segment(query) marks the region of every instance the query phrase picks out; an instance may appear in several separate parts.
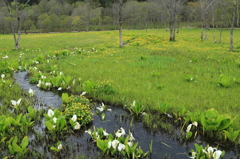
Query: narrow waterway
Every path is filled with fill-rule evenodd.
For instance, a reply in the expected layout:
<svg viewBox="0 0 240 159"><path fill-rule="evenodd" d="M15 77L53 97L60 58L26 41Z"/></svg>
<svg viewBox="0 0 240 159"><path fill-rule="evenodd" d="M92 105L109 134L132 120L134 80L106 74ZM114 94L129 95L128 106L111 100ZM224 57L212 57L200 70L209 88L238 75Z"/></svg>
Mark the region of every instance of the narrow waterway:
<svg viewBox="0 0 240 159"><path fill-rule="evenodd" d="M194 144L195 142L204 146L208 144L212 146L217 146L217 143L211 143L205 139L198 135L194 142L179 142L176 135L171 136L163 131L159 131L154 134L147 130L141 122L135 120L134 119L132 123L132 116L126 111L118 107L111 106L107 107L113 110L104 112L106 116L106 120L102 121L99 115L97 115L94 111L93 122L86 127L79 131L69 134L65 139L61 139L63 146L63 150L60 154L60 158L74 159L83 155L87 158L97 158L100 152L93 142L91 141L91 137L87 134L83 132L88 129L93 129L93 125L97 128L101 127L107 130L108 133L112 133L122 127L124 128L127 133L130 130L141 148L145 151L149 151L149 145L151 141L153 141L151 159L162 159L166 156L170 156L171 159L185 159L189 158L188 154L191 149L195 149ZM31 88L32 89L37 91L35 95L39 101L34 105L37 107L41 107L46 109L50 107L59 108L62 103L60 92L47 91L40 89L35 85L29 83L29 77L27 72L18 72L14 74L14 78L21 88L27 91ZM48 145L49 143L44 142L40 144L35 144L30 145L32 149L38 152L43 152L46 154L46 158L55 158L53 153L48 149L47 150L44 146ZM227 151L223 159L237 158L237 153L230 149L226 147L219 145L218 149ZM44 119L43 118L43 122L35 125L34 129L38 132L43 133L45 127L43 123ZM34 133L31 137L31 141L35 139ZM175 134L179 134L179 130L175 129ZM96 105L96 103L91 103Z"/></svg>

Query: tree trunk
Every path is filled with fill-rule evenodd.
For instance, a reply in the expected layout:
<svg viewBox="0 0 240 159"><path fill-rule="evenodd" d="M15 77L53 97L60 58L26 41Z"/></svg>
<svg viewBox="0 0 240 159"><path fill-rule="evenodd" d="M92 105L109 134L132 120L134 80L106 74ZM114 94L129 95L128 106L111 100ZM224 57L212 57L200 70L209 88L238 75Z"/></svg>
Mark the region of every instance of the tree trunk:
<svg viewBox="0 0 240 159"><path fill-rule="evenodd" d="M218 43L221 43L222 37L223 23L223 12L221 18L221 23L220 34L220 38Z"/></svg>
<svg viewBox="0 0 240 159"><path fill-rule="evenodd" d="M204 30L203 32L204 28L204 21L202 19L202 23L201 34L201 41L203 41L203 37L205 36L203 34Z"/></svg>
<svg viewBox="0 0 240 159"><path fill-rule="evenodd" d="M214 32L215 26L215 16L214 18L215 15L213 10L212 8L213 13L212 22L213 27L212 28L212 34L214 42L215 44L216 42L216 40Z"/></svg>
<svg viewBox="0 0 240 159"><path fill-rule="evenodd" d="M225 6L223 4L222 9L221 21L220 34L220 38L218 43L221 43L222 37L223 23L224 12L223 11Z"/></svg>
<svg viewBox="0 0 240 159"><path fill-rule="evenodd" d="M208 40L208 33L209 25L209 21L207 19L205 26L205 40Z"/></svg>
<svg viewBox="0 0 240 159"><path fill-rule="evenodd" d="M235 14L236 10L236 0L234 0L234 5L232 15L232 20L230 32L230 50L232 53L233 49L233 33L235 20L235 16L236 12Z"/></svg>
<svg viewBox="0 0 240 159"><path fill-rule="evenodd" d="M21 31L21 21L20 16L18 11L17 10L18 16L17 14L18 18L17 16L18 24L18 28L17 26L18 30L18 37L16 42L15 43L15 48L17 51L20 47L20 43Z"/></svg>
<svg viewBox="0 0 240 159"><path fill-rule="evenodd" d="M170 41L173 41L173 26L171 18L170 21Z"/></svg>
<svg viewBox="0 0 240 159"><path fill-rule="evenodd" d="M239 8L238 4L236 5L237 9L236 7L237 19L237 23L236 21L238 28L239 26Z"/></svg>
<svg viewBox="0 0 240 159"><path fill-rule="evenodd" d="M176 32L176 27L175 22L174 20L173 27L173 42L175 40Z"/></svg>
<svg viewBox="0 0 240 159"><path fill-rule="evenodd" d="M122 32L122 10L123 0L119 0L119 39L120 47L123 47Z"/></svg>

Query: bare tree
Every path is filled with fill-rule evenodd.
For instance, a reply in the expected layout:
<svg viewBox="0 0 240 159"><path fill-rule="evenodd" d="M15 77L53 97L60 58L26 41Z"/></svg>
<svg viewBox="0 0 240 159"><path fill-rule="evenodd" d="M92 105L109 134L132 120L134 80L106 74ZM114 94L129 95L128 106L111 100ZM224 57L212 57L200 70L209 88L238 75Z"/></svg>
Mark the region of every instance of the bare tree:
<svg viewBox="0 0 240 159"><path fill-rule="evenodd" d="M230 33L230 51L233 51L233 33L235 21L236 9L237 4L236 0L234 0L233 3L233 4L232 19Z"/></svg>
<svg viewBox="0 0 240 159"><path fill-rule="evenodd" d="M206 30L205 36L205 40L208 40L208 36L209 22L210 22L209 18L210 12L210 8L213 3L216 0L201 0L199 1L200 7L201 20L202 24L201 35L201 40L203 40L204 36L203 31L204 33L204 25L205 27L205 32Z"/></svg>
<svg viewBox="0 0 240 159"><path fill-rule="evenodd" d="M182 9L183 5L185 1L186 0L162 0L162 4L164 9L165 7L168 16L170 32L170 41L174 41L175 40L176 30L177 21L180 13Z"/></svg>
<svg viewBox="0 0 240 159"><path fill-rule="evenodd" d="M212 22L212 35L214 43L216 43L216 38L214 33L215 25L215 15L216 3L213 3L211 6Z"/></svg>
<svg viewBox="0 0 240 159"><path fill-rule="evenodd" d="M227 3L229 3L224 0L220 0L222 1L218 1L220 2L217 4L221 6L218 6L218 8L221 12L220 23L220 35L218 43L221 43L222 39L222 33L224 22L224 14L226 13L227 7Z"/></svg>
<svg viewBox="0 0 240 159"><path fill-rule="evenodd" d="M17 0L15 0L10 4L8 0L4 0L5 3L8 9L9 14L12 19L11 23L12 31L14 39L15 44L15 48L17 51L20 47L21 31L21 12L29 2L31 0L27 0L24 4L20 4ZM17 33L18 33L16 36L15 25L15 24L13 20L14 15L14 13L17 20Z"/></svg>

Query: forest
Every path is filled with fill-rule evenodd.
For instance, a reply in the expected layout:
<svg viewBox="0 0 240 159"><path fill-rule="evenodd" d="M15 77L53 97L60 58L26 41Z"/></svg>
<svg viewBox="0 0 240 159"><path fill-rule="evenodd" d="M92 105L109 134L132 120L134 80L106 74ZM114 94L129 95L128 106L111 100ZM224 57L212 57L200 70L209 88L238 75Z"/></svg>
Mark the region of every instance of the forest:
<svg viewBox="0 0 240 159"><path fill-rule="evenodd" d="M17 1L19 5L27 3L24 8L20 8L18 15L13 6L13 1L5 0L0 0L0 33L4 34L12 32L12 22L15 23L14 27L17 27L17 19L19 18L21 22L21 30L26 33L33 32L41 33L44 32L60 32L83 31L118 30L119 16L119 0L38 0L21 0ZM128 0L123 2L122 11L123 29L139 29L162 28L171 28L171 23L175 28L186 27L196 27L208 29L211 28L226 28L231 26L232 18L232 11L234 8L234 1L218 0L156 0ZM239 27L239 3L236 6L236 16L235 27ZM11 16L7 7L6 3L10 4Z"/></svg>

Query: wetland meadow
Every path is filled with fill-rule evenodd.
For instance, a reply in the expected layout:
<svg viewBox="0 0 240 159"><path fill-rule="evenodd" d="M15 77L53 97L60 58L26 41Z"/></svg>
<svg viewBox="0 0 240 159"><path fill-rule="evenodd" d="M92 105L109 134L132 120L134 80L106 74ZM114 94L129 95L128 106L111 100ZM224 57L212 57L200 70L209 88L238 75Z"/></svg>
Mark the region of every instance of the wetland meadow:
<svg viewBox="0 0 240 159"><path fill-rule="evenodd" d="M175 41L169 41L169 32L163 29L141 30L123 30L124 47L120 48L118 42L118 31L77 32L65 33L21 34L21 49L14 50L14 41L11 34L0 34L0 140L0 157L5 159L12 158L101 158L180 158L212 159L225 158L239 158L240 128L239 110L240 98L240 30L234 30L234 52L229 52L229 29L223 29L221 44L211 39L204 41L200 39L201 30L192 28L179 29ZM214 33L218 42L218 29Z"/></svg>

